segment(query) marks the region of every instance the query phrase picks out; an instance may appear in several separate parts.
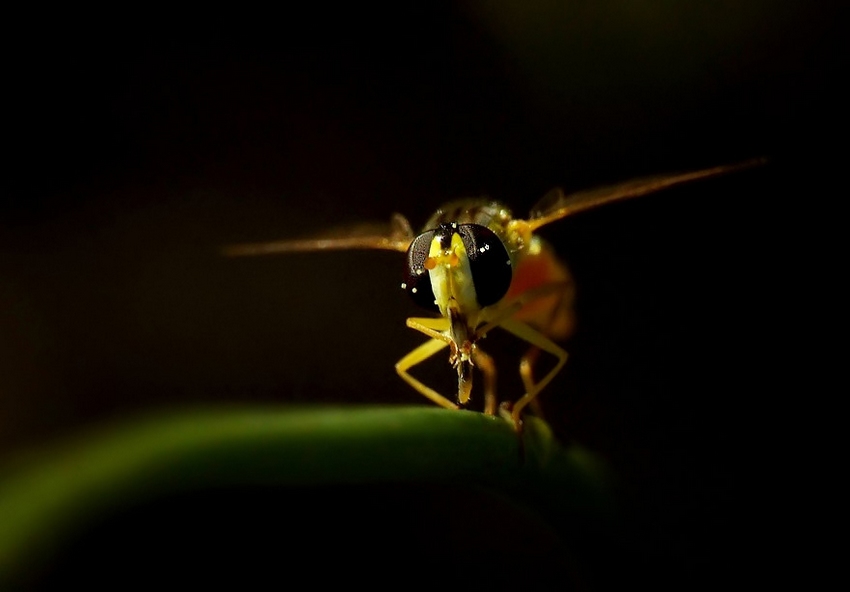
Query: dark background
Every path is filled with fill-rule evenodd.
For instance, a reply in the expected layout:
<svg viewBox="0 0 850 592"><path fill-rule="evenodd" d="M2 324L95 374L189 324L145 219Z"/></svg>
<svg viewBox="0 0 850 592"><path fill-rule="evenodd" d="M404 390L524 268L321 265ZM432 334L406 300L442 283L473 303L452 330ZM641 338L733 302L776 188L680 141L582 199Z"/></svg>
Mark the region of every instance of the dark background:
<svg viewBox="0 0 850 592"><path fill-rule="evenodd" d="M809 2L752 2L544 2L530 8L507 2L410 3L394 8L302 8L283 16L139 14L111 15L101 27L84 14L22 19L4 54L4 172L0 197L0 444L3 456L103 422L157 409L228 402L425 403L392 371L394 362L423 339L403 326L415 310L400 291L401 257L391 252L349 252L232 260L217 255L222 244L300 236L339 223L385 219L395 210L419 225L446 199L485 194L504 201L521 217L552 186L578 189L648 174L694 169L767 155L768 166L577 216L543 230L576 274L580 323L567 368L542 397L547 416L564 441L578 441L603 454L621 475L628 523L610 561L643 582L732 573L754 535L746 493L758 463L754 442L763 427L751 412L773 402L760 377L775 370L759 356L788 313L767 314L766 302L784 289L775 272L800 263L788 258L787 210L818 203L812 182L829 168L826 143L839 102L831 90L839 48L831 11ZM451 374L441 359L433 365L434 383L451 385ZM515 358L499 365L509 394ZM504 343L506 358L522 352L516 344Z"/></svg>

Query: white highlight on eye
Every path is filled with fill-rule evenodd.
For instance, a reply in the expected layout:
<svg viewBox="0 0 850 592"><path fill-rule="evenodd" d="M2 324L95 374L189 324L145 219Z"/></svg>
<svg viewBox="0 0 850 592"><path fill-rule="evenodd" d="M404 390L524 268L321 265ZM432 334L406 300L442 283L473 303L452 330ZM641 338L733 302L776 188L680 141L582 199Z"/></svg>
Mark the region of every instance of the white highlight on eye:
<svg viewBox="0 0 850 592"><path fill-rule="evenodd" d="M416 292L417 294L417 288L413 287L415 288L412 288L411 292L415 294Z"/></svg>
<svg viewBox="0 0 850 592"><path fill-rule="evenodd" d="M423 272L424 274L424 270L422 268L418 268L416 271L416 275L422 275Z"/></svg>
<svg viewBox="0 0 850 592"><path fill-rule="evenodd" d="M407 284L403 282L401 284L401 288L404 289L408 288L407 287Z"/></svg>

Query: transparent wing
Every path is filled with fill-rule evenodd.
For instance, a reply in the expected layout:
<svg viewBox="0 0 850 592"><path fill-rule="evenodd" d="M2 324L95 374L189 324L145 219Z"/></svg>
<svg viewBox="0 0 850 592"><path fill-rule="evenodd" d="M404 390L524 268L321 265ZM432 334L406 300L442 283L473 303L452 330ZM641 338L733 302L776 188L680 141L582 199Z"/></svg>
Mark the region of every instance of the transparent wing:
<svg viewBox="0 0 850 592"><path fill-rule="evenodd" d="M230 245L222 249L223 254L230 257L243 256L254 256L293 252L358 249L369 250L387 250L405 252L415 236L409 223L405 217L399 214L394 214L388 223L371 223L351 225L330 229L310 238Z"/></svg>
<svg viewBox="0 0 850 592"><path fill-rule="evenodd" d="M533 207L528 220L531 231L557 220L612 202L629 199L649 194L678 185L749 168L764 164L767 159L759 158L735 164L721 166L683 173L660 175L635 179L618 184L581 191L567 195L559 188L551 190Z"/></svg>

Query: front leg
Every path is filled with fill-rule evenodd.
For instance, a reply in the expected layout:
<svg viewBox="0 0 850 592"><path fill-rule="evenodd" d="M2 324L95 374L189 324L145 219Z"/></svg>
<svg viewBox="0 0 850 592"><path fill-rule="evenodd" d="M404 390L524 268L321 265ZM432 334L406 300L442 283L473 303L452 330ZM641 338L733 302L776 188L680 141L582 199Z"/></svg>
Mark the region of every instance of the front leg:
<svg viewBox="0 0 850 592"><path fill-rule="evenodd" d="M416 390L423 395L435 403L449 409L459 409L459 406L426 385L407 372L410 368L422 362L449 345L448 342L436 339L431 339L413 350L396 363L396 370L400 377Z"/></svg>
<svg viewBox="0 0 850 592"><path fill-rule="evenodd" d="M429 336L431 340L419 346L402 358L395 366L398 375L420 393L432 401L443 407L457 410L461 407L411 375L408 370L414 366L426 360L452 343L452 339L445 333L449 327L449 320L445 318L412 317L407 319L407 326Z"/></svg>

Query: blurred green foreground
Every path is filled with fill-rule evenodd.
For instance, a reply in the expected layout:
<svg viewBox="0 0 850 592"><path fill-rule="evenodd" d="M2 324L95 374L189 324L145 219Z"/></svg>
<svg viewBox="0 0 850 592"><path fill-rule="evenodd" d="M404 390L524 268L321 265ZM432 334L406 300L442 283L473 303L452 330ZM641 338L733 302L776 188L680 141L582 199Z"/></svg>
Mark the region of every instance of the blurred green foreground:
<svg viewBox="0 0 850 592"><path fill-rule="evenodd" d="M414 407L306 409L256 408L211 410L154 417L101 430L8 464L0 475L0 589L64 585L77 579L91 586L135 582L222 582L221 578L252 579L269 571L301 569L304 557L339 566L349 561L370 572L379 566L396 565L432 573L435 565L465 565L478 559L492 564L480 573L493 573L500 583L521 572L524 559L539 564L534 573L546 575L551 567L562 584L581 581L573 556L575 547L603 525L611 508L605 468L578 446L560 447L543 421L527 419L522 443L507 422L477 413ZM505 560L518 563L507 573ZM332 570L316 577L340 575Z"/></svg>

